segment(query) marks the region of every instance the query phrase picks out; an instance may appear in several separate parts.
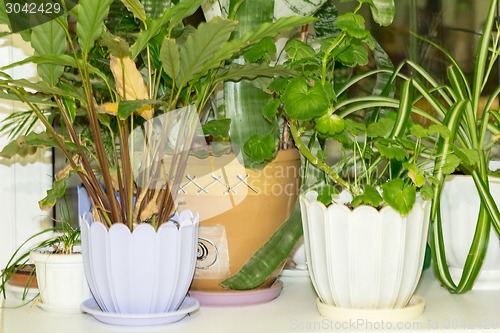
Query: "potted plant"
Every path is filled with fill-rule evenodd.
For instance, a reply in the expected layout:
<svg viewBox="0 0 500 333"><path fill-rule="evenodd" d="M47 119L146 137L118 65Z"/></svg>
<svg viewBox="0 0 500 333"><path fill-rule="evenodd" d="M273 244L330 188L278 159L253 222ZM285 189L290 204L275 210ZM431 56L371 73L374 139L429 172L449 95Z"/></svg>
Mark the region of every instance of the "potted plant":
<svg viewBox="0 0 500 333"><path fill-rule="evenodd" d="M449 63L447 70L447 82L439 83L419 65L412 62L408 62L418 80L416 86L422 97L432 108L433 112L441 118L451 134L450 137L440 139L434 175L438 182L434 190L431 218L431 244L434 269L441 284L451 292L456 293L468 292L476 282L479 289L499 288L500 276L498 235L500 231L500 215L498 207L500 200L499 178L490 168L492 160L492 149L499 144L500 120L498 109L494 109L493 105L500 93L499 84L493 84L493 89L487 94L487 85L493 82L491 74L500 53L499 36L495 32L496 12L499 1L491 0L476 53L472 76L468 76L466 72L452 55L442 47L432 41L423 39L444 54ZM458 167L455 175L445 176L440 165L452 162Z"/></svg>
<svg viewBox="0 0 500 333"><path fill-rule="evenodd" d="M80 230L72 228L68 223L63 223L62 227L56 227L44 230L28 239L15 251L2 273L2 281L0 288L5 299L7 290L11 291L18 295L22 300L35 301L38 306L47 311L51 312L71 314L80 313L80 304L91 296L84 274L80 240ZM9 288L10 281L24 268L28 268L29 275L24 284L18 285L17 289ZM52 234L50 237L30 246L26 250L26 245L48 233ZM31 283L30 278L35 279L35 285ZM31 298L27 298L29 294Z"/></svg>
<svg viewBox="0 0 500 333"><path fill-rule="evenodd" d="M361 0L354 11L340 15L335 22L338 29L336 36L323 40L317 50L298 39L287 42L288 65L300 74L295 77L275 82L274 87L288 121L295 144L308 163L318 174L316 179L300 198L307 262L312 282L319 297L317 303L320 314L336 320L367 318L408 320L422 313L426 301L413 295L421 274L425 254L433 180L432 175L432 162L437 150L436 137L449 135L445 127L435 118L413 106L413 80L397 73L399 69L383 68L361 72L340 85L335 82L335 73L343 67L352 67L368 64L367 45L374 49L374 42L358 12L363 4ZM374 83L366 94L356 94L356 84L366 90L366 79L384 76L382 89ZM423 115L434 123L428 128L412 123L409 117L412 112ZM392 87L399 79L403 79L398 92ZM333 144L338 149L336 158L329 152ZM452 168L444 164L443 173Z"/></svg>
<svg viewBox="0 0 500 333"><path fill-rule="evenodd" d="M250 210L255 213L245 214L248 218L238 223L243 225L252 224L246 230L253 230L256 223L262 223L273 227L257 227L258 234L251 233L242 238L239 233L229 232L236 236L227 243L219 242L220 238L225 239L226 235L214 234L214 226L220 226L220 233L226 229L230 230L234 216L226 214L230 218L225 223L222 215L210 219L202 224L202 231L207 225L207 247L213 249L212 253L226 253L229 244L229 253L234 253L245 249L243 259L230 260L230 269L220 274L219 267L228 267L223 265L214 265L214 257L209 255L203 256L205 263L197 271L192 290L198 295L206 296L205 303L212 302L217 303L217 292L221 294L220 300L227 303L233 295L242 305L242 295L259 294L268 296L244 301L248 303L269 300L279 295L279 283L272 284L297 240L301 237L300 210L297 204L294 210L291 204L296 196L288 194L287 202L270 201L269 196L265 196L261 203ZM251 168L263 167L258 174L271 175L274 163L266 164L277 156L278 161L282 156L296 156L293 168L287 166L287 170L298 170L298 157L288 129L287 121L280 112L276 112L276 104L267 88L262 89L263 79L253 81L239 82L228 82L224 87L221 110L217 115L220 119L214 121L224 121L224 117L231 119L229 137L233 147L240 147L242 158L250 184L267 184L279 189L296 189L287 193L297 194L297 187L283 182L277 183L270 178L285 178L283 172L279 172L276 176L265 179L255 177ZM280 1L249 1L241 3L237 1L220 1L207 3L203 10L208 21L213 15L234 14L237 19L245 24L237 30L240 35L253 30L256 25L293 14L312 15L322 8L326 1L310 2L300 0L296 1ZM272 41L266 40L249 50L241 61L278 61L268 52L275 49L282 59L284 52L279 41L276 46ZM394 7L391 1L376 1L376 15L384 21ZM324 24L320 29L325 30L325 26L329 25L333 15L327 7L318 17L324 16ZM271 217L266 207L271 207L271 202L276 202L274 211L280 211L281 216ZM299 34L295 30L295 36L289 33L278 41L294 38ZM212 278L206 278L211 268L213 272ZM218 285L233 291L227 292L221 289ZM271 285L275 291L264 291ZM254 187L247 192L254 196ZM227 262L227 256L218 262ZM239 294L232 290L245 290ZM297 177L291 181L298 183ZM262 221L262 211L266 212ZM249 242L258 238L258 242ZM289 216L288 220L282 223Z"/></svg>
<svg viewBox="0 0 500 333"><path fill-rule="evenodd" d="M37 63L42 82L33 83L23 80L13 80L2 72L2 97L21 100L45 127L47 132L40 133L28 132L2 150L2 156L11 156L32 147L47 146L60 148L68 159L68 166L58 174L53 188L41 203L44 208L50 207L64 191L65 180L74 173L79 175L90 198L93 210L81 217L82 245L86 276L94 298L81 306L100 320L113 323L146 324L129 313L145 313L149 323L165 323L180 319L197 308L197 300L185 296L194 271L196 251L198 217L178 206L176 198L193 138L203 137L199 125L199 115L215 87L221 82L260 75L273 75L288 72L279 67L230 64L224 63L238 56L244 49L277 32L309 21L302 18L290 18L259 28L257 33L228 41L237 21L215 19L196 28L181 25L182 20L196 11L202 1L185 0L163 11L160 1L147 8L138 3L124 2L133 22L131 32L120 36L123 26L112 26L113 20L108 15L112 1L85 2L74 6L76 35L72 35L65 15L31 29L30 41L36 53L24 61ZM78 133L73 122L79 114L87 123L87 133ZM56 132L49 117L55 115L61 119L62 132ZM124 9L123 4L115 3L121 16ZM140 269L129 275L129 265ZM152 298L157 300L157 307L151 310ZM158 272L160 276L148 275L147 270ZM26 93L26 88L35 89L35 94ZM159 247L170 251L155 251ZM141 254L131 248L144 250ZM143 245L132 245L137 240Z"/></svg>
<svg viewBox="0 0 500 333"><path fill-rule="evenodd" d="M298 194L300 182L299 172L300 162L299 155L295 149L277 149L284 144L278 117L266 117L263 110L271 95L261 86L266 79L262 77L226 83L219 91L222 97L214 102L218 105L210 124L221 128L225 123L227 132L222 141L227 141L231 154L217 156L217 147L221 145L221 139L214 135L210 160L213 167L205 177L196 177L196 184L201 186L187 186L188 193L183 196L188 206L199 207L201 222L199 247L201 251L191 291L204 305L246 305L272 300L280 294L282 284L275 281L280 271L280 267L273 267L273 273L262 279L254 279L250 284L240 285L225 283L227 279L239 272L243 266L289 217L292 211ZM204 11L207 21L211 21L214 17L225 16L240 22L235 31L234 38L239 38L254 31L261 25L271 24L275 18L279 21L281 15L274 16L275 1L223 1L205 3ZM275 36L269 36L243 54L237 63L258 64L274 63L276 58ZM214 177L223 180L214 184ZM213 201L218 203L218 209L214 209ZM309 18L301 24L309 23L313 19ZM309 12L300 12L301 16Z"/></svg>

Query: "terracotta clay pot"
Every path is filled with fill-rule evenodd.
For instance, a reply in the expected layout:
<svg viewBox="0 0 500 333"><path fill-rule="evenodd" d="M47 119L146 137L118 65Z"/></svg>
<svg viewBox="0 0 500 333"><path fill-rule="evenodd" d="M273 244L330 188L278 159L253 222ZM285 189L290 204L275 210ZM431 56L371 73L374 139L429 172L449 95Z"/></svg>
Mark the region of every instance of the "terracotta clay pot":
<svg viewBox="0 0 500 333"><path fill-rule="evenodd" d="M297 150L279 151L277 158L260 171L245 169L234 155L227 155L220 157L209 157L201 159L192 156L188 162L186 176L187 182L182 183L178 197L179 208L185 207L200 214L199 238L197 267L191 289L192 291L227 292L218 284L222 281L238 272L251 256L262 246L291 214L299 192L300 178L300 156ZM280 271L279 269L258 288L266 288L272 285Z"/></svg>
<svg viewBox="0 0 500 333"><path fill-rule="evenodd" d="M11 276L7 283L10 285L23 288L27 287L30 288L38 288L37 280L35 273L35 266L32 264L25 264L21 269Z"/></svg>

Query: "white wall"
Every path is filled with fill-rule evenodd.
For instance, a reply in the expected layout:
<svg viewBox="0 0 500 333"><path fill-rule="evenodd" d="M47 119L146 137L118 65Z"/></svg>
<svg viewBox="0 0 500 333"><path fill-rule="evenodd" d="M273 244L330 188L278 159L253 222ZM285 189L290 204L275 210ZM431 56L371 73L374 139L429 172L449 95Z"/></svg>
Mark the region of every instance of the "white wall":
<svg viewBox="0 0 500 333"><path fill-rule="evenodd" d="M41 212L38 206L38 200L44 197L46 189L50 188L52 176L51 155L49 151L43 151L32 157L24 159L17 158L9 161L0 158L0 268L4 267L8 259L13 252L25 239L46 227L51 225L51 213ZM18 35L0 38L0 67L24 58L32 52L28 44L22 40ZM7 101L0 100L0 122L15 109L22 110L22 105ZM25 66L8 73L15 78L23 77L29 79L36 77L36 71L34 66ZM9 142L8 138L0 135L0 150Z"/></svg>

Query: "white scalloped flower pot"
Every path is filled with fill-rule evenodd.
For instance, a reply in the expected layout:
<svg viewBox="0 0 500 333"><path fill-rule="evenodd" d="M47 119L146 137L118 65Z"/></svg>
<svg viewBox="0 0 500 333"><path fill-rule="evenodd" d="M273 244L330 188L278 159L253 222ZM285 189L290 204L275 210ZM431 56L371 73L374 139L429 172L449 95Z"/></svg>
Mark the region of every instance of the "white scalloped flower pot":
<svg viewBox="0 0 500 333"><path fill-rule="evenodd" d="M46 311L59 313L74 314L80 313L80 303L91 296L84 274L82 257L82 253L66 254L56 254L50 253L50 249L42 249L30 252L30 259L34 262L36 269L36 274L41 300L37 305Z"/></svg>
<svg viewBox="0 0 500 333"><path fill-rule="evenodd" d="M447 177L443 189L441 196L441 212L443 236L447 261L451 275L456 284L459 282L474 234L479 210L480 199L472 177L463 175L452 175ZM481 271L473 287L473 290L500 290L500 239L492 227L490 235L487 252L483 262ZM500 205L500 178L496 178L490 177L489 187L497 205Z"/></svg>
<svg viewBox="0 0 500 333"><path fill-rule="evenodd" d="M315 289L319 297L317 304L319 312L324 316L336 320L349 320L353 318L389 320L393 321L408 320L419 316L423 311L425 303L424 298L413 296L421 275L428 231L430 203L419 198L409 215L404 217L389 207L385 207L379 211L369 206L360 206L353 210L344 205L331 205L327 208L317 200L318 193L310 191L300 197L308 269Z"/></svg>
<svg viewBox="0 0 500 333"><path fill-rule="evenodd" d="M105 313L128 314L159 314L177 311L185 299L194 274L196 259L199 217L187 210L176 215L170 221L161 225L156 232L150 224L139 224L132 233L124 224L117 223L108 229L101 223L93 223L91 214L87 213L81 218L81 235L85 274L91 291L98 306Z"/></svg>

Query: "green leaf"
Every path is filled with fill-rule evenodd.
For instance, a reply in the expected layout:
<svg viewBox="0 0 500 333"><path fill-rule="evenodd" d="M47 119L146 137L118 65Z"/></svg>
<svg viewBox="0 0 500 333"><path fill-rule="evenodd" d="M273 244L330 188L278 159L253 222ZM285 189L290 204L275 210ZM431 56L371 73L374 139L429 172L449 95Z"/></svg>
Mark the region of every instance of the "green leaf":
<svg viewBox="0 0 500 333"><path fill-rule="evenodd" d="M39 201L39 205L41 210L46 211L51 209L56 203L59 198L63 197L66 192L66 182L68 177L69 179L69 174L61 179L54 181L51 189L47 190L47 194L46 197Z"/></svg>
<svg viewBox="0 0 500 333"><path fill-rule="evenodd" d="M429 126L428 130L430 135L438 134L443 138L448 138L451 136L451 132L445 125L439 124L434 124L430 126Z"/></svg>
<svg viewBox="0 0 500 333"><path fill-rule="evenodd" d="M108 14L110 5L112 4L113 0L86 0L81 2L76 6L77 14L77 34L80 46L85 54L89 54L90 50L93 46L95 41L101 36L104 26L104 20Z"/></svg>
<svg viewBox="0 0 500 333"><path fill-rule="evenodd" d="M399 212L402 216L406 216L410 212L413 207L416 200L416 188L413 186L405 185L402 179L394 179L385 183L381 186L382 190L382 196L385 202L391 206L394 209Z"/></svg>
<svg viewBox="0 0 500 333"><path fill-rule="evenodd" d="M408 170L408 176L417 187L423 186L426 182L426 180L423 174L421 173L416 164L412 163L404 162L403 167Z"/></svg>
<svg viewBox="0 0 500 333"><path fill-rule="evenodd" d="M457 169L461 162L461 159L453 153L448 153L445 162L440 165L441 169L441 172L446 175L446 174L450 174L454 172Z"/></svg>
<svg viewBox="0 0 500 333"><path fill-rule="evenodd" d="M136 18L143 22L147 21L146 20L146 14L145 9L141 1L137 0L121 0L122 2L125 6L134 16Z"/></svg>
<svg viewBox="0 0 500 333"><path fill-rule="evenodd" d="M148 100L120 100L119 104L118 105L118 109L117 114L120 119L125 119L132 115L135 111L139 109L143 106L152 103L152 101Z"/></svg>
<svg viewBox="0 0 500 333"><path fill-rule="evenodd" d="M47 22L32 28L31 45L35 51L35 55L42 56L49 54L54 55L61 55L65 53L67 46L65 29L67 29L67 22L66 17L61 17ZM64 66L60 64L37 64L37 72L42 80L52 86L56 85L64 71Z"/></svg>
<svg viewBox="0 0 500 333"><path fill-rule="evenodd" d="M130 56L130 47L126 41L119 37L113 35L106 30L103 34L102 44L107 47L112 55L118 58L124 58Z"/></svg>
<svg viewBox="0 0 500 333"><path fill-rule="evenodd" d="M369 60L367 48L358 41L353 40L347 47L342 50L342 52L337 55L336 58L339 61L344 65L350 67L354 67L358 65L367 65Z"/></svg>
<svg viewBox="0 0 500 333"><path fill-rule="evenodd" d="M373 6L371 6L371 11L375 22L382 26L387 26L391 24L394 18L395 13L395 9L394 0L373 0Z"/></svg>
<svg viewBox="0 0 500 333"><path fill-rule="evenodd" d="M263 114L264 118L268 120L268 121L272 121L276 120L276 116L280 105L281 105L281 101L278 99L272 99L266 105L264 109Z"/></svg>
<svg viewBox="0 0 500 333"><path fill-rule="evenodd" d="M270 57L269 55L276 53L276 46L273 39L269 37L262 40L258 43L252 46L244 52L244 59L248 62L269 61Z"/></svg>
<svg viewBox="0 0 500 333"><path fill-rule="evenodd" d="M344 126L345 124L345 130L346 132L351 134L356 137L357 136L365 134L367 130L365 124L351 120L352 119L345 119Z"/></svg>
<svg viewBox="0 0 500 333"><path fill-rule="evenodd" d="M385 145L380 142L376 142L375 145L382 156L390 160L404 161L407 157L408 159L409 154L406 150L400 147L390 146Z"/></svg>
<svg viewBox="0 0 500 333"><path fill-rule="evenodd" d="M344 14L339 15L335 23L339 28L345 31L349 35L357 39L366 39L369 35L369 31L365 27L365 19L360 15L349 12Z"/></svg>
<svg viewBox="0 0 500 333"><path fill-rule="evenodd" d="M163 42L160 51L160 60L162 64L163 68L165 72L172 80L177 81L177 77L179 76L180 66L180 56L179 49L177 45L176 41L166 37Z"/></svg>
<svg viewBox="0 0 500 333"><path fill-rule="evenodd" d="M205 135L210 135L215 138L224 139L230 138L229 137L229 131L230 127L231 119L218 119L216 120L212 120L203 125L202 128Z"/></svg>
<svg viewBox="0 0 500 333"><path fill-rule="evenodd" d="M318 37L327 37L336 36L340 34L341 30L334 24L335 20L338 16L338 11L336 6L332 3L328 2L320 8L319 12L316 12L315 17L319 18L319 21L314 24L314 28Z"/></svg>
<svg viewBox="0 0 500 333"><path fill-rule="evenodd" d="M480 153L475 149L471 149L465 148L461 149L454 145L450 146L452 147L453 152L462 162L463 163L468 166L473 166L480 162Z"/></svg>
<svg viewBox="0 0 500 333"><path fill-rule="evenodd" d="M410 134L416 137L420 138L424 138L429 136L429 131L422 126L418 124L414 124L416 125L411 126L409 130L410 130Z"/></svg>
<svg viewBox="0 0 500 333"><path fill-rule="evenodd" d="M315 56L316 54L315 50L309 45L297 39L290 39L285 46L285 50L289 58L294 61L298 61L304 59L310 58Z"/></svg>
<svg viewBox="0 0 500 333"><path fill-rule="evenodd" d="M162 30L162 28L169 24L170 28L172 28L186 17L191 15L200 7L202 0L181 0L174 6L166 9L160 17L149 20L148 18L148 27L146 30L142 30L137 36L135 44L131 48L132 59L135 59L146 47L151 39L158 35Z"/></svg>
<svg viewBox="0 0 500 333"><path fill-rule="evenodd" d="M202 76L209 68L203 67L220 49L223 44L228 41L235 28L234 22L217 17L206 23L201 23L198 27L196 31L188 36L186 41L182 46L180 50L180 68L177 82L177 87L183 86L197 76Z"/></svg>
<svg viewBox="0 0 500 333"><path fill-rule="evenodd" d="M423 199L426 200L432 200L433 196L433 189L431 185L427 184L423 186L422 186L419 191L422 196Z"/></svg>
<svg viewBox="0 0 500 333"><path fill-rule="evenodd" d="M38 133L32 132L25 136L21 136L7 144L0 152L0 156L6 158L10 158L16 156L28 156L34 154L40 148L50 148L57 147L57 145L50 135L46 132Z"/></svg>
<svg viewBox="0 0 500 333"><path fill-rule="evenodd" d="M267 135L263 137L259 137L256 133L255 135L251 136L248 141L244 145L244 152L251 157L252 162L256 163L260 163L270 161L274 158L274 153L276 148L274 139L272 135Z"/></svg>
<svg viewBox="0 0 500 333"><path fill-rule="evenodd" d="M344 121L342 118L335 114L330 115L326 114L318 118L315 118L315 124L316 122L315 128L319 133L328 136L333 136L336 134L343 132L344 128L345 128Z"/></svg>
<svg viewBox="0 0 500 333"><path fill-rule="evenodd" d="M337 194L338 194L338 191L333 186L329 185L324 185L318 193L318 195L317 200L324 204L325 206L329 206L332 202L332 195Z"/></svg>
<svg viewBox="0 0 500 333"><path fill-rule="evenodd" d="M306 83L302 78L297 77L292 79L288 85L282 97L286 114L294 119L301 120L311 120L325 114L330 106L328 95L322 85L318 82L311 86Z"/></svg>
<svg viewBox="0 0 500 333"><path fill-rule="evenodd" d="M359 195L354 197L351 203L353 207L356 207L363 204L365 205L369 205L375 207L379 207L383 200L382 197L375 187L374 187L370 185L366 185L365 184L363 193Z"/></svg>
<svg viewBox="0 0 500 333"><path fill-rule="evenodd" d="M370 124L369 124L367 128L367 136L371 138L382 137L388 137L392 130L395 122L391 119L387 118L383 118L378 121Z"/></svg>

